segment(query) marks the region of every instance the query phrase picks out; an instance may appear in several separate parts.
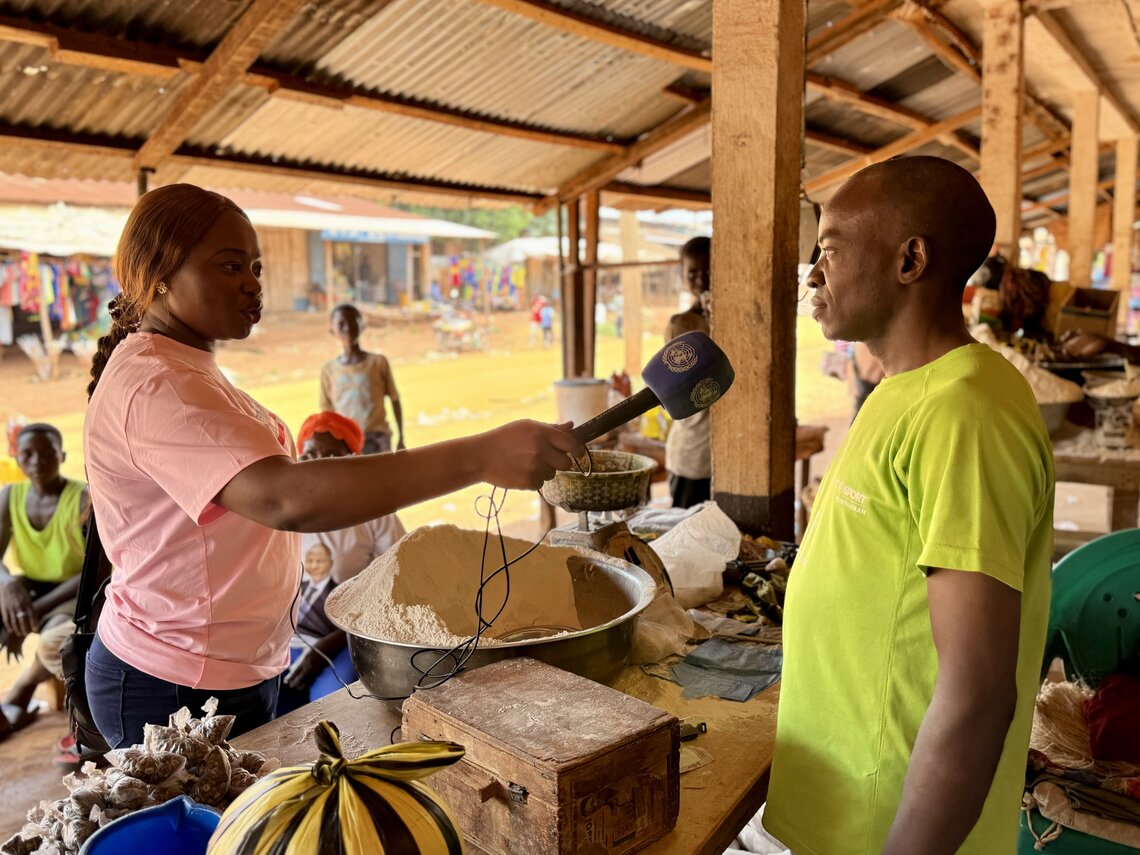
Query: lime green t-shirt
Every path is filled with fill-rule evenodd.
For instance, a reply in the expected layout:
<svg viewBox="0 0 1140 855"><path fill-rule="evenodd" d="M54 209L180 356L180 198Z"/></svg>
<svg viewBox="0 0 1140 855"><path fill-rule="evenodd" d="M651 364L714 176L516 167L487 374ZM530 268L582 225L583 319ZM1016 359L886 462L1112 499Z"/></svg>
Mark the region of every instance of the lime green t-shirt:
<svg viewBox="0 0 1140 855"><path fill-rule="evenodd" d="M920 368L885 379L869 397L821 484L804 542L789 581L784 625L784 671L765 827L798 855L860 855L880 852L897 811L913 745L933 693L939 667L930 626L926 568L983 572L1022 593L1017 708L983 812L960 852L995 855L1014 853L1033 705L1037 693L1049 610L1054 479L1051 445L1028 384L1010 363L983 344L958 348Z"/></svg>
<svg viewBox="0 0 1140 855"><path fill-rule="evenodd" d="M27 515L26 506L31 481L23 481L9 487L9 519L11 534L9 549L15 566L11 568L14 575L22 575L33 581L57 583L64 581L81 572L85 550L85 545L81 518L84 483L68 479L55 511L43 530L34 529Z"/></svg>

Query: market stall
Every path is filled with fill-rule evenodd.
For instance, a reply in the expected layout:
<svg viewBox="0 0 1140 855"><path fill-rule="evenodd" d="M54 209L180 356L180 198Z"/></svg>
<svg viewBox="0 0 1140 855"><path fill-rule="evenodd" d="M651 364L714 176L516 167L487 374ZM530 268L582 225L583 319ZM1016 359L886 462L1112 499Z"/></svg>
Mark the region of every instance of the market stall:
<svg viewBox="0 0 1140 855"><path fill-rule="evenodd" d="M0 204L0 349L19 346L33 362L41 379L48 380L57 376L59 355L67 349L87 356L107 323L106 304L120 291L111 270L110 259L126 216L107 211L70 207L66 205L40 206Z"/></svg>
<svg viewBox="0 0 1140 855"><path fill-rule="evenodd" d="M649 855L720 855L763 802L774 745L775 721L779 692L776 685L746 704L723 700L684 700L679 687L644 677L638 669L630 669L623 675L629 682L630 694L682 719L704 723L708 730L686 745L700 750L708 758L705 764L681 775L679 814L674 828L665 836L641 851ZM390 734L402 724L397 706L368 699L354 700L344 690L234 741L242 750L255 750L280 759L284 765L312 761L315 751L306 735L319 720L334 721L340 728L349 754L355 755L390 742ZM605 716L599 715L598 727L604 728Z"/></svg>

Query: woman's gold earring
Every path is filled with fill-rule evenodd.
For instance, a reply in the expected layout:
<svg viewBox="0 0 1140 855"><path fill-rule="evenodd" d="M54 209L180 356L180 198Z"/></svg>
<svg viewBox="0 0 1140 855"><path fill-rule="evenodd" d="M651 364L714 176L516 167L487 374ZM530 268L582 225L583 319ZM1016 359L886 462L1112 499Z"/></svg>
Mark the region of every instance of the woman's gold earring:
<svg viewBox="0 0 1140 855"><path fill-rule="evenodd" d="M168 289L165 283L160 282L157 287L157 293L160 295L164 295L168 293Z"/></svg>

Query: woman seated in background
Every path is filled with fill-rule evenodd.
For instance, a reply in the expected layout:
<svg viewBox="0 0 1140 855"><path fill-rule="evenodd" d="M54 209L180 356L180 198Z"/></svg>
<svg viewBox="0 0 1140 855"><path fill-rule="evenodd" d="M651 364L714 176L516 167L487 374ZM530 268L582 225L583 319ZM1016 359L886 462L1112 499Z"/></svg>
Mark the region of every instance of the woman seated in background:
<svg viewBox="0 0 1140 855"><path fill-rule="evenodd" d="M282 715L310 702L320 699L357 679L346 644L345 633L330 622L325 613L326 599L336 586L357 575L407 533L397 515L393 513L352 527L329 532L303 534L301 542L303 570L295 632L290 642L290 666L284 675L278 699L277 714ZM361 454L365 439L364 431L353 419L327 411L309 417L302 425L297 437L297 446L301 460L312 460Z"/></svg>

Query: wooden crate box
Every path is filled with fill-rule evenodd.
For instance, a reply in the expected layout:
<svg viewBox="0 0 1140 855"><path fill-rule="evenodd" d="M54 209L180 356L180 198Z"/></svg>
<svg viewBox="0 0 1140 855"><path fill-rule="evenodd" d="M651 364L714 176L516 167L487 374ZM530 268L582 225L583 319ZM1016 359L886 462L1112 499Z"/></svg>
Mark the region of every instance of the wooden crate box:
<svg viewBox="0 0 1140 855"><path fill-rule="evenodd" d="M451 805L470 848L495 855L627 855L662 837L676 825L679 807L679 722L675 716L605 686L535 660L515 658L468 672L433 690L417 692L402 705L404 740L434 739L454 741L467 748L463 761L432 776L428 783Z"/></svg>

